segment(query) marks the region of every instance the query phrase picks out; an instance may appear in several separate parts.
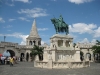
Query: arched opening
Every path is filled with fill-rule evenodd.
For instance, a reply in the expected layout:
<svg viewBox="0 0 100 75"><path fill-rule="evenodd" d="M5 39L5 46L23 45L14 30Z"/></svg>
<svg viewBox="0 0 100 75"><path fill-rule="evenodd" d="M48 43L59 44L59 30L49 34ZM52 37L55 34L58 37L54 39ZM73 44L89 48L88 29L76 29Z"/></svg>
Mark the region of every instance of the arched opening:
<svg viewBox="0 0 100 75"><path fill-rule="evenodd" d="M69 47L70 46L69 41L66 41L65 43L66 47Z"/></svg>
<svg viewBox="0 0 100 75"><path fill-rule="evenodd" d="M87 56L90 61L91 59L91 54L90 53L86 53L86 58Z"/></svg>
<svg viewBox="0 0 100 75"><path fill-rule="evenodd" d="M21 57L24 57L24 53L21 53Z"/></svg>
<svg viewBox="0 0 100 75"><path fill-rule="evenodd" d="M63 40L58 40L58 45L59 47L63 46Z"/></svg>
<svg viewBox="0 0 100 75"><path fill-rule="evenodd" d="M80 52L80 60L83 61L84 59L84 54L81 50Z"/></svg>
<svg viewBox="0 0 100 75"><path fill-rule="evenodd" d="M12 50L7 50L7 52L9 52L11 57L15 56L15 52Z"/></svg>
<svg viewBox="0 0 100 75"><path fill-rule="evenodd" d="M29 61L29 53L27 51L26 56L26 61Z"/></svg>
<svg viewBox="0 0 100 75"><path fill-rule="evenodd" d="M32 45L32 41L31 42L30 40L29 45Z"/></svg>
<svg viewBox="0 0 100 75"><path fill-rule="evenodd" d="M23 61L24 57L24 53L21 53L20 57L21 55L20 60L21 61Z"/></svg>
<svg viewBox="0 0 100 75"><path fill-rule="evenodd" d="M54 43L53 48L57 49L56 45Z"/></svg>
<svg viewBox="0 0 100 75"><path fill-rule="evenodd" d="M33 41L33 45L36 45L36 43L37 42Z"/></svg>
<svg viewBox="0 0 100 75"><path fill-rule="evenodd" d="M99 57L99 56L96 52L94 55L94 60L97 61Z"/></svg>
<svg viewBox="0 0 100 75"><path fill-rule="evenodd" d="M41 45L41 41L38 41L38 45Z"/></svg>

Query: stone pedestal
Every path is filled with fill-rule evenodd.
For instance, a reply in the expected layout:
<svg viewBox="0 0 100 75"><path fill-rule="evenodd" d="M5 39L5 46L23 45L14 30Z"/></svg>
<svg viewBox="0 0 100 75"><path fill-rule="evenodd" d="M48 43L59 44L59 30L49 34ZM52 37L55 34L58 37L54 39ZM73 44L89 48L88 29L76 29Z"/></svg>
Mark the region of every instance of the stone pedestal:
<svg viewBox="0 0 100 75"><path fill-rule="evenodd" d="M76 52L74 56L75 61L81 61L80 58L80 51L76 51Z"/></svg>
<svg viewBox="0 0 100 75"><path fill-rule="evenodd" d="M57 61L57 55L55 51L53 49L52 54L52 59L53 61Z"/></svg>
<svg viewBox="0 0 100 75"><path fill-rule="evenodd" d="M43 56L43 61L48 61L48 55L47 50L45 50Z"/></svg>
<svg viewBox="0 0 100 75"><path fill-rule="evenodd" d="M37 54L35 57L35 61L39 61L39 56Z"/></svg>
<svg viewBox="0 0 100 75"><path fill-rule="evenodd" d="M80 50L81 49L77 48L74 49L73 45L72 41L73 43L73 38L68 35L62 35L56 34L52 37L51 37L50 41L51 41L50 47L48 46L44 49L43 60L44 61L38 61L36 62L38 67L51 69L56 68L60 68L58 69L65 68L81 68L85 66L87 67L89 64L88 62L85 62L83 66L83 62L81 62L80 57Z"/></svg>
<svg viewBox="0 0 100 75"><path fill-rule="evenodd" d="M53 62L52 64L52 62L54 61L50 60L48 62L48 68L51 69L52 69Z"/></svg>

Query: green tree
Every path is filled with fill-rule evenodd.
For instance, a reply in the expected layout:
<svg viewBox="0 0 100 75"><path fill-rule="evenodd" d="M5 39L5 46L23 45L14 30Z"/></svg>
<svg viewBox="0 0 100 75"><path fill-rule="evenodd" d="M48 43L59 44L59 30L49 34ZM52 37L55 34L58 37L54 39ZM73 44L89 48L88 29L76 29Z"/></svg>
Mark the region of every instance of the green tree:
<svg viewBox="0 0 100 75"><path fill-rule="evenodd" d="M73 44L74 49L75 49L76 43Z"/></svg>
<svg viewBox="0 0 100 75"><path fill-rule="evenodd" d="M84 58L84 56L83 58L84 54L81 50L80 52L80 58L82 62Z"/></svg>
<svg viewBox="0 0 100 75"><path fill-rule="evenodd" d="M41 47L40 47L36 45L34 45L34 46L31 50L31 57L33 57L34 58L37 54L39 56L39 60L43 60L43 49L45 48Z"/></svg>
<svg viewBox="0 0 100 75"><path fill-rule="evenodd" d="M96 45L100 45L100 41L96 40Z"/></svg>
<svg viewBox="0 0 100 75"><path fill-rule="evenodd" d="M85 54L81 51L80 50L80 55L83 56Z"/></svg>
<svg viewBox="0 0 100 75"><path fill-rule="evenodd" d="M96 46L95 44L92 48L94 55L96 53L100 54L100 41L96 40L97 44L96 42Z"/></svg>
<svg viewBox="0 0 100 75"><path fill-rule="evenodd" d="M97 43L95 43L97 44L92 47L93 53L94 55L97 54L97 56L96 60L100 59L100 41L96 40ZM99 53L99 57L98 55Z"/></svg>

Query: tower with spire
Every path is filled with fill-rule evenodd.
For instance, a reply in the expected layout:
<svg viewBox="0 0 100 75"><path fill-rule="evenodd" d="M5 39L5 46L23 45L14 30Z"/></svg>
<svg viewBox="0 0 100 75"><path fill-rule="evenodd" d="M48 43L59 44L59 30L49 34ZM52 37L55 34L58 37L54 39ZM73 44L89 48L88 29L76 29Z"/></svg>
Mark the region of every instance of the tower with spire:
<svg viewBox="0 0 100 75"><path fill-rule="evenodd" d="M34 19L31 30L29 35L26 39L26 45L28 46L30 46L39 45L37 46L41 45L41 39L39 35L38 34L37 28L36 25L36 20Z"/></svg>

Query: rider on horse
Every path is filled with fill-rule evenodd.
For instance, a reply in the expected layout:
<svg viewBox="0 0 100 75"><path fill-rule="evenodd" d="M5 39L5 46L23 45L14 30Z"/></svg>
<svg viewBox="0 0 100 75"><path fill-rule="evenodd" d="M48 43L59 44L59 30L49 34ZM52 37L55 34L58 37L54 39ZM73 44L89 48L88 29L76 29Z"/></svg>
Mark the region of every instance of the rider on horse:
<svg viewBox="0 0 100 75"><path fill-rule="evenodd" d="M54 25L55 27L56 33L61 32L63 33L64 31L66 34L66 36L69 32L69 28L67 24L63 21L63 18L61 14L59 19L56 19L55 17L51 19L51 21Z"/></svg>
<svg viewBox="0 0 100 75"><path fill-rule="evenodd" d="M59 16L61 17L57 20L59 20L59 24L62 25L63 21L64 23L62 15Z"/></svg>

